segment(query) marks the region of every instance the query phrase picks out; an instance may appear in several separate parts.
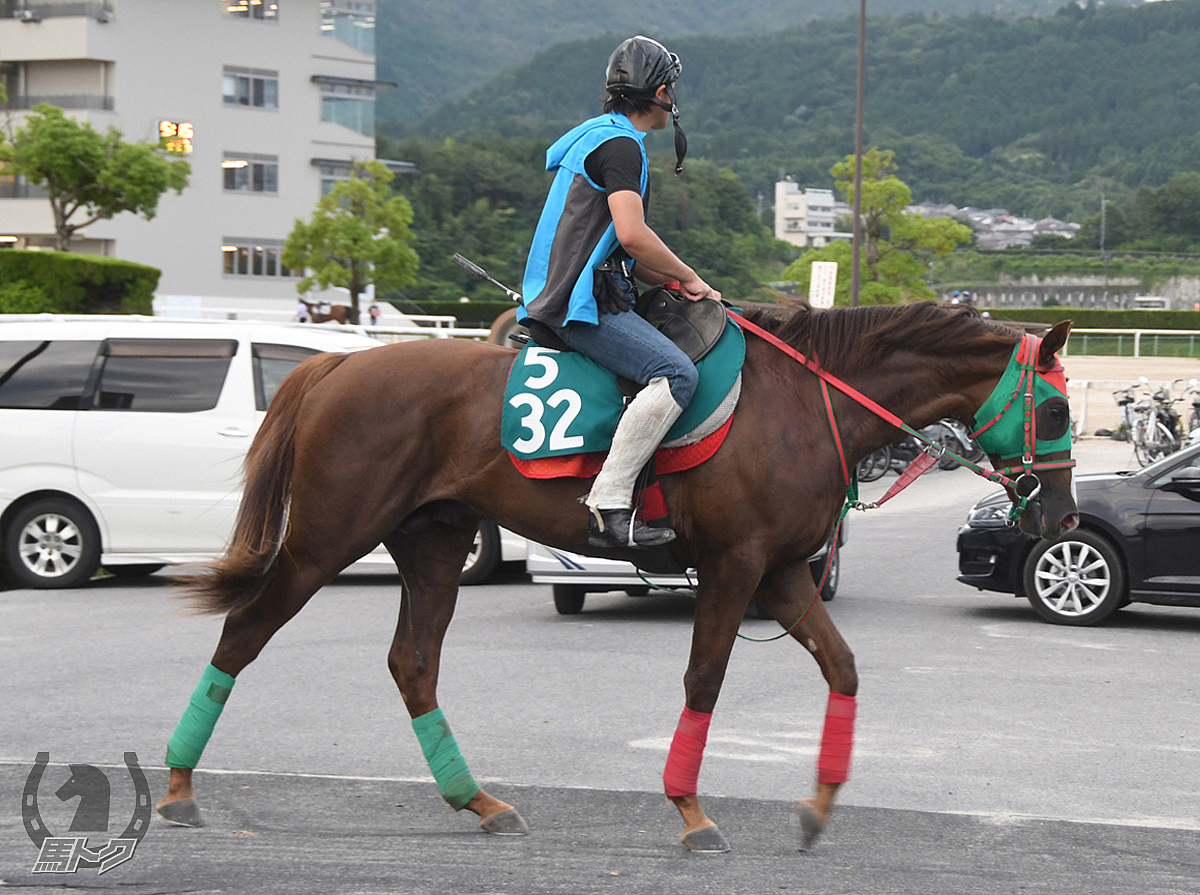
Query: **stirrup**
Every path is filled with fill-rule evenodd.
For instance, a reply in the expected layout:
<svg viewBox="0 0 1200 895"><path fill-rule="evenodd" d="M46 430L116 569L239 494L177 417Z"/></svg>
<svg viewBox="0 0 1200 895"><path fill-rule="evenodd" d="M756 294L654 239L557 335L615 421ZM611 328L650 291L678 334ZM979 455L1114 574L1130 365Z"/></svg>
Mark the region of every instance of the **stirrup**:
<svg viewBox="0 0 1200 895"><path fill-rule="evenodd" d="M650 527L636 517L632 509L628 508L600 509L592 508L589 516L588 531L588 546L599 547L629 547L638 548L664 545L674 540L676 536L672 529Z"/></svg>

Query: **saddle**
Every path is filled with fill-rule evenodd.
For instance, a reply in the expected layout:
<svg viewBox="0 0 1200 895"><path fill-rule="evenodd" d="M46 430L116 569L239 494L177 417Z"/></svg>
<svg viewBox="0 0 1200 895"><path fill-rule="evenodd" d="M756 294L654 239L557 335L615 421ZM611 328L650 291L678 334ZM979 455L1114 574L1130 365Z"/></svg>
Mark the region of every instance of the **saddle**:
<svg viewBox="0 0 1200 895"><path fill-rule="evenodd" d="M657 286L648 290L639 297L635 305L636 312L683 350L693 362L697 362L711 351L723 333L727 318L725 307L721 302L710 299L692 301L685 298L677 291L663 286Z"/></svg>
<svg viewBox="0 0 1200 895"><path fill-rule="evenodd" d="M691 301L681 296L679 292L663 286L656 286L639 295L633 309L674 343L695 363L708 354L717 343L724 331L727 318L724 303L710 299ZM526 319L525 324L535 342L545 347L561 351L572 351L550 327L536 320Z"/></svg>

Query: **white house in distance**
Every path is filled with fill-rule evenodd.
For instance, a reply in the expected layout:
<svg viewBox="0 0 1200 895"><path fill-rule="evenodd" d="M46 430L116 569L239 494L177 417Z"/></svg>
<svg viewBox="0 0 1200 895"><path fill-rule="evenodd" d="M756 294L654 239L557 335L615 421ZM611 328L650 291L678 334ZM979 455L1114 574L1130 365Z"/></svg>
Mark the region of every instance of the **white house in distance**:
<svg viewBox="0 0 1200 895"><path fill-rule="evenodd" d="M851 239L853 234L836 230L835 226L839 218L848 216L853 212L848 204L835 198L831 190L813 188L801 189L793 180L785 179L775 183L775 237L801 247L821 247L836 239Z"/></svg>
<svg viewBox="0 0 1200 895"><path fill-rule="evenodd" d="M322 195L347 176L353 161L374 159L375 92L393 86L375 80L375 3L362 0L105 0L98 2L0 0L0 75L9 100L0 110L0 128L16 130L31 107L45 101L102 131L115 126L131 143L169 137L191 163L190 183L181 195L165 193L151 222L128 213L88 226L70 248L153 265L163 271L157 296L189 296L195 303L294 307L298 273L283 267L279 255L296 218L308 218ZM36 188L0 172L0 246L37 249L54 246L50 205ZM397 173L412 172L408 163L387 162Z"/></svg>

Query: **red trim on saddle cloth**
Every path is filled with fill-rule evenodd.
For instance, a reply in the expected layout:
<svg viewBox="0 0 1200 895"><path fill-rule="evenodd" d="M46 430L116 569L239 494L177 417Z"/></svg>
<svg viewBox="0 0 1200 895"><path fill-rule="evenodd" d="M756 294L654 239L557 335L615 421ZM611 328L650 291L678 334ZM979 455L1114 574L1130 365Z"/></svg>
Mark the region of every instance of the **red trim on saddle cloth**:
<svg viewBox="0 0 1200 895"><path fill-rule="evenodd" d="M831 691L829 696L820 752L817 763L817 779L819 784L838 784L848 781L856 712L856 698Z"/></svg>
<svg viewBox="0 0 1200 895"><path fill-rule="evenodd" d="M697 794L698 777L712 714L697 712L685 706L678 723L670 749L663 776L664 788L667 796L678 797Z"/></svg>
<svg viewBox="0 0 1200 895"><path fill-rule="evenodd" d="M527 478L544 479L567 477L591 478L599 473L607 452L595 452L566 456L531 459L521 459L508 452L515 467ZM711 458L721 446L731 427L732 414L721 428L692 445L659 449L655 455L655 474L665 474L683 471L699 465Z"/></svg>
<svg viewBox="0 0 1200 895"><path fill-rule="evenodd" d="M634 495L634 504L638 509L638 515L648 523L664 519L670 514L660 482L656 481L654 483Z"/></svg>

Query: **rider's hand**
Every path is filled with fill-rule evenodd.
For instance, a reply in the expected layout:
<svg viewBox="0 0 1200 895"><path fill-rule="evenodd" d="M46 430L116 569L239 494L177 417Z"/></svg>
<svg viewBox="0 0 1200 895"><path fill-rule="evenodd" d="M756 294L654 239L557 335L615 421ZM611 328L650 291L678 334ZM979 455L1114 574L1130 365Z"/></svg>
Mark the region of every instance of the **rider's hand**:
<svg viewBox="0 0 1200 895"><path fill-rule="evenodd" d="M680 293L689 300L694 301L706 298L711 298L718 301L721 299L721 293L711 287L697 275L691 279L680 283Z"/></svg>

